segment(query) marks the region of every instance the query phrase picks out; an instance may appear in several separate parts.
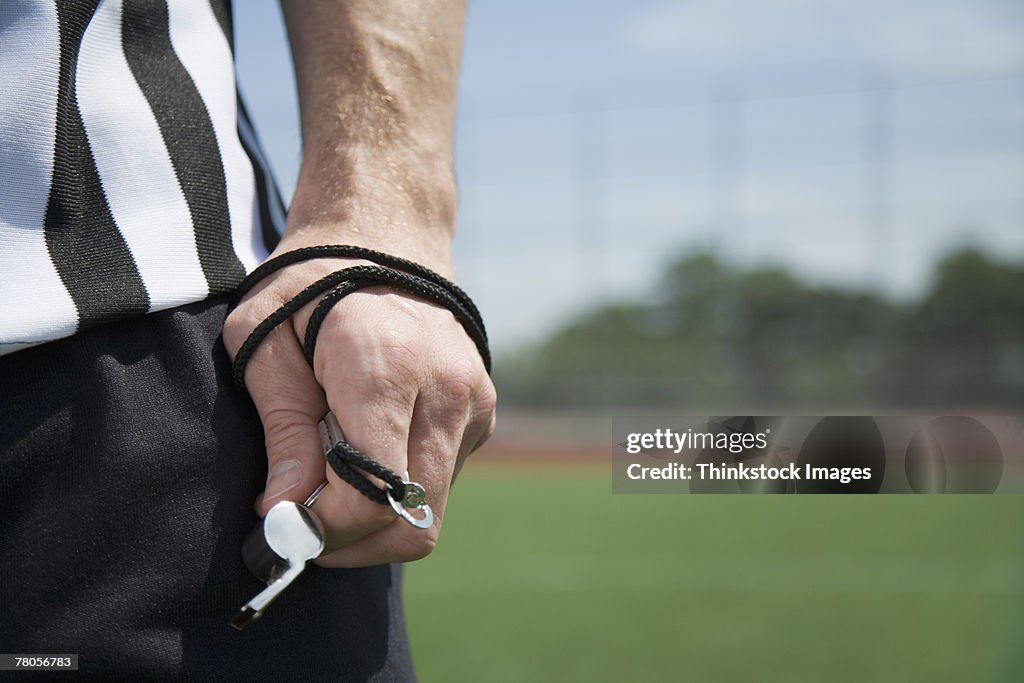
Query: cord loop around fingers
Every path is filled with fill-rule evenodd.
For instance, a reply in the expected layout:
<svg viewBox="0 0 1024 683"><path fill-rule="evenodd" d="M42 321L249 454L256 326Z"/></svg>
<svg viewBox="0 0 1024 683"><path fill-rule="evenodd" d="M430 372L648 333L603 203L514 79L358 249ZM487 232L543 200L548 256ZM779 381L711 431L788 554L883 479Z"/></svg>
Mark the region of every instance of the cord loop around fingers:
<svg viewBox="0 0 1024 683"><path fill-rule="evenodd" d="M317 336L330 309L348 295L370 286L384 285L425 299L449 309L477 347L487 371L491 371L491 361L486 330L478 309L469 297L455 284L433 271L411 261L365 248L348 245L321 245L287 252L264 263L245 278L236 291L236 303L262 279L289 265L317 258L339 257L364 259L377 264L348 267L328 274L305 288L263 320L252 330L237 352L232 365L233 380L244 390L244 375L247 364L262 342L273 330L319 296L324 295L313 310L304 335L303 351L308 364L313 365ZM366 497L383 505L389 504L388 495L399 503L406 494L405 482L398 474L353 447L340 438L326 453L326 458L337 475ZM385 482L387 489L381 489L368 478L367 473Z"/></svg>

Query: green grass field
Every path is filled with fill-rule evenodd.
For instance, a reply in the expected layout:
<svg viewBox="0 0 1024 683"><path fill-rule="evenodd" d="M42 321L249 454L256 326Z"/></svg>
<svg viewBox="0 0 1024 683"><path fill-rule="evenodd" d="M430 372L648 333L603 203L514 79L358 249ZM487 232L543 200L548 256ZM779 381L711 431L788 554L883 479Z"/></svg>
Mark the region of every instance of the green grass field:
<svg viewBox="0 0 1024 683"><path fill-rule="evenodd" d="M431 557L407 568L406 598L413 653L421 679L427 683L462 681L1024 681L1024 540L1018 530L1024 511L1023 496L763 496L611 495L609 473L473 471L472 465L453 491L440 545Z"/></svg>

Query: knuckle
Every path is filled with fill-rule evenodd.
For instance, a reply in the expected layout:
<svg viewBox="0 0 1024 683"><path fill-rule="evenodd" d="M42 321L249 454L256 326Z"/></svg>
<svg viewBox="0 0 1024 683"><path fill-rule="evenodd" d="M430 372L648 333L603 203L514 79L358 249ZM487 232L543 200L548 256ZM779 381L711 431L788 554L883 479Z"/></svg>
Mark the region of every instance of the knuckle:
<svg viewBox="0 0 1024 683"><path fill-rule="evenodd" d="M456 405L468 405L476 393L479 382L478 368L470 359L464 356L460 356L448 361L438 380L438 388L448 403Z"/></svg>
<svg viewBox="0 0 1024 683"><path fill-rule="evenodd" d="M486 443L494 434L496 427L496 413L492 412L489 417L479 438L473 447L474 450L478 449Z"/></svg>
<svg viewBox="0 0 1024 683"><path fill-rule="evenodd" d="M241 309L235 309L226 319L223 327L222 334L223 340L226 347L233 357L237 352L247 337L258 322L250 320L251 316L246 315L247 312Z"/></svg>
<svg viewBox="0 0 1024 683"><path fill-rule="evenodd" d="M480 418L489 419L492 414L496 411L497 405L497 394L496 389L492 381L488 378L482 385L479 390L475 402L475 417Z"/></svg>
<svg viewBox="0 0 1024 683"><path fill-rule="evenodd" d="M285 303L286 299L280 293L273 289L264 289L257 294L243 301L227 315L223 325L222 336L225 346L233 356L238 350L252 331L270 314Z"/></svg>
<svg viewBox="0 0 1024 683"><path fill-rule="evenodd" d="M494 435L496 428L496 414L492 413L483 433L475 446L480 447Z"/></svg>

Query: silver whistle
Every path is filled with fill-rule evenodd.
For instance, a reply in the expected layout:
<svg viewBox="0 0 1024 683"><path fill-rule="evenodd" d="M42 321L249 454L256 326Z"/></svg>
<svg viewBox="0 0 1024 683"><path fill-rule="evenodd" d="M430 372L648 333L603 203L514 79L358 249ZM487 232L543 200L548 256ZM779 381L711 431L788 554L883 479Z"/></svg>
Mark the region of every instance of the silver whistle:
<svg viewBox="0 0 1024 683"><path fill-rule="evenodd" d="M252 621L262 616L270 604L300 575L308 561L317 558L324 550L324 534L321 522L308 507L289 501L280 501L271 508L258 527L252 532L243 545L243 558L248 568L269 585L241 608L231 623L235 628L242 629Z"/></svg>
<svg viewBox="0 0 1024 683"><path fill-rule="evenodd" d="M263 615L271 603L301 574L307 562L318 557L324 551L324 530L321 522L311 508L328 483L325 479L302 504L289 501L278 501L244 541L242 551L244 563L253 574L267 583L267 587L241 608L232 621L231 625L240 630ZM426 492L420 484L408 481L409 475L405 473L405 491L402 501L396 501L389 491L386 496L394 511L407 522L419 528L429 528L433 523L432 509L426 501ZM344 439L340 426L331 412L320 421L318 426L325 455ZM414 516L409 510L418 512L420 516Z"/></svg>

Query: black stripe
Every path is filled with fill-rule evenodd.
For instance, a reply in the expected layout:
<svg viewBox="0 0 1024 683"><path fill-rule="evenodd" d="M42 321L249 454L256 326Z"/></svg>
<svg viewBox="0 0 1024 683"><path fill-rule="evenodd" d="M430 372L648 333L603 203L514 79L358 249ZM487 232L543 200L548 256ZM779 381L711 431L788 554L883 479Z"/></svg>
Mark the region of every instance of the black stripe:
<svg viewBox="0 0 1024 683"><path fill-rule="evenodd" d="M233 55L234 53L233 26L233 18L231 4L231 0L210 0L210 4L213 12L224 34Z"/></svg>
<svg viewBox="0 0 1024 683"><path fill-rule="evenodd" d="M285 210L274 179L264 167L261 151L250 148L245 136L240 134L240 140L253 168L258 201L261 225L261 232L265 247L268 251L272 251L280 241L280 232L284 227L275 225L273 214L270 209L270 202L275 202L280 209L280 215L285 215ZM255 130L241 97L238 97L239 126L245 125L251 133L257 145Z"/></svg>
<svg viewBox="0 0 1024 683"><path fill-rule="evenodd" d="M243 266L233 250L225 175L214 129L207 110L192 79L174 51L169 36L169 17L166 3L161 0L125 0L122 21L122 43L127 62L157 121L178 180L191 213L200 262L211 293L216 294L231 291L245 275Z"/></svg>
<svg viewBox="0 0 1024 683"><path fill-rule="evenodd" d="M117 228L103 192L95 162L90 150L76 96L76 74L78 55L84 33L98 4L98 0L57 4L60 48L60 58L53 174L44 220L44 235L49 254L77 309L80 330L103 322L148 312L149 298L127 244Z"/></svg>

